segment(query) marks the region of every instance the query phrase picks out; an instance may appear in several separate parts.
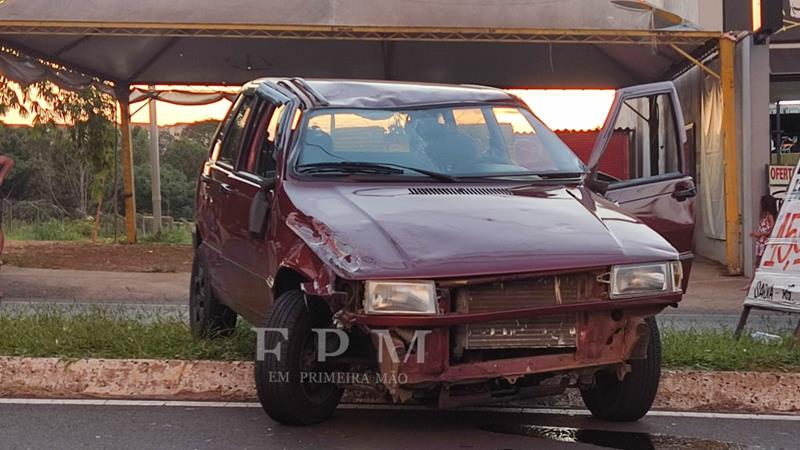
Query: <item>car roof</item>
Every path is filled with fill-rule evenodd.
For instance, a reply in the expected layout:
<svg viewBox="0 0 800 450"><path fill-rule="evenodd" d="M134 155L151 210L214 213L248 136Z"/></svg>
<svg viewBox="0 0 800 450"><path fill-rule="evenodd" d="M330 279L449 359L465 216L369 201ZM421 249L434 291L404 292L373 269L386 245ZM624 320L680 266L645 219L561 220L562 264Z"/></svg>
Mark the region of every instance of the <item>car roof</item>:
<svg viewBox="0 0 800 450"><path fill-rule="evenodd" d="M397 108L465 103L517 103L516 97L509 93L500 89L484 86L388 81L323 79L277 78L262 78L249 83L245 87L257 87L261 85L280 86L283 93L303 99L309 107L374 108Z"/></svg>

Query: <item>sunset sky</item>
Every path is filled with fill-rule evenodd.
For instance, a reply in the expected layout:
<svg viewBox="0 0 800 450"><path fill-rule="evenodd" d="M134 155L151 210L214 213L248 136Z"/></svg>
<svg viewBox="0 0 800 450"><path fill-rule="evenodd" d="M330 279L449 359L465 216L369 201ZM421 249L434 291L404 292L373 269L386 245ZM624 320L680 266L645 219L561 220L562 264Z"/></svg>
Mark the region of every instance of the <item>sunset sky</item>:
<svg viewBox="0 0 800 450"><path fill-rule="evenodd" d="M536 114L552 129L564 129L587 130L596 129L601 127L613 99L614 90L514 90L513 92L525 100ZM190 123L208 119L222 119L230 106L229 101L223 100L213 104L204 106L182 106L161 102L157 102L158 121L160 126L167 126L179 123ZM145 102L138 102L131 105L131 110L135 112L132 122L141 124L149 123L149 112ZM30 124L30 119L22 117L11 111L0 119L3 123L19 125Z"/></svg>

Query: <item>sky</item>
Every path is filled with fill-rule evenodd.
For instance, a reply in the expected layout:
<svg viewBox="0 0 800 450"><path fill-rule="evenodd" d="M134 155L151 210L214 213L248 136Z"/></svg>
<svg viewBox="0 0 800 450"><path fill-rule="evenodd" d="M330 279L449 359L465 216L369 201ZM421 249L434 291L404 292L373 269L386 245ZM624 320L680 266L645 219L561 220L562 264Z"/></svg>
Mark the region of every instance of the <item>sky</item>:
<svg viewBox="0 0 800 450"><path fill-rule="evenodd" d="M513 90L512 92L525 100L537 116L552 129L591 130L601 127L613 100L614 90L532 90ZM202 106L181 106L158 101L156 106L159 126L168 126L180 123L189 123L211 119L222 119L230 106L230 102L222 100L213 104ZM144 101L131 104L133 113L132 123L144 124L149 123L149 109ZM7 124L22 125L29 125L31 120L13 112L9 112L4 116L0 116L0 121ZM185 87L172 86L173 89L188 89Z"/></svg>

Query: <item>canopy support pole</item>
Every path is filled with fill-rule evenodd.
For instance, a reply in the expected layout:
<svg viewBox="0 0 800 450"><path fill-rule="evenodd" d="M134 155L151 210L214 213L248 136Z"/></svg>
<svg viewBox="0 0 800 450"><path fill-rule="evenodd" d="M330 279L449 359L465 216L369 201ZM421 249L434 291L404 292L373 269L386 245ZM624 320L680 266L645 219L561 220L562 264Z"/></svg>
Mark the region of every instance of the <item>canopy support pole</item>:
<svg viewBox="0 0 800 450"><path fill-rule="evenodd" d="M127 242L134 245L137 241L136 216L133 164L133 157L131 131L129 94L129 83L119 83L116 87L117 100L120 106L121 155L122 163L123 189L125 208L125 226Z"/></svg>
<svg viewBox="0 0 800 450"><path fill-rule="evenodd" d="M152 95L149 100L150 132L151 188L153 220L153 233L158 236L162 230L162 218L160 172L160 162L159 137L157 119L157 94L154 86L150 86L149 90Z"/></svg>
<svg viewBox="0 0 800 450"><path fill-rule="evenodd" d="M723 109L722 113L724 176L726 236L726 252L727 268L730 275L738 275L742 274L741 249L741 216L739 194L739 177L737 160L738 158L735 77L735 54L736 40L728 36L724 36L719 40L720 56L720 80Z"/></svg>

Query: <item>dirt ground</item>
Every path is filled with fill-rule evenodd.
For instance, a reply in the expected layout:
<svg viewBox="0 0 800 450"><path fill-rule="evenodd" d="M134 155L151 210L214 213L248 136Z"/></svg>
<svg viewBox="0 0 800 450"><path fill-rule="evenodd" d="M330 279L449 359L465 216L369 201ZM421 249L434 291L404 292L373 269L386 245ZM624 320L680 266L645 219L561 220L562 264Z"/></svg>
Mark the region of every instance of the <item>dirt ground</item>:
<svg viewBox="0 0 800 450"><path fill-rule="evenodd" d="M190 245L146 244L129 245L104 243L94 243L83 241L8 241L3 256L4 263L17 267L30 268L59 269L123 272L191 272L192 250Z"/></svg>

